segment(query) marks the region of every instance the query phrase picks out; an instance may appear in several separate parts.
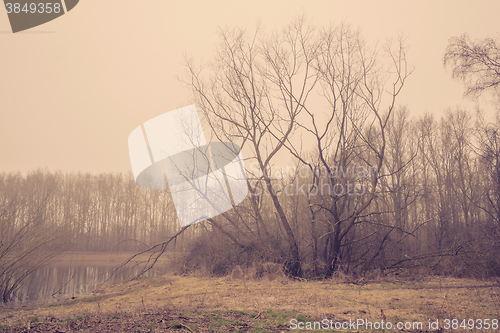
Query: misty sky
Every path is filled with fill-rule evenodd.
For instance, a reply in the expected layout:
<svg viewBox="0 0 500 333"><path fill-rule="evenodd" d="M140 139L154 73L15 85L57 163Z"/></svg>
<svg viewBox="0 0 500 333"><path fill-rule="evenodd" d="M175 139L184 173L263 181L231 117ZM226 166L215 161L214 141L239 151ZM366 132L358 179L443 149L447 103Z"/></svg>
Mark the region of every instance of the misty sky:
<svg viewBox="0 0 500 333"><path fill-rule="evenodd" d="M237 26L253 28L259 20L268 30L282 26L301 13L319 26L344 22L360 28L364 37L371 43L381 43L403 31L408 37L409 50L408 59L415 69L398 101L408 106L413 116L428 113L439 114L449 107L462 106L472 110L476 103L462 98L464 87L452 79L450 73L443 68L442 61L448 39L466 32L474 39L497 37L500 32L500 1L330 1L325 0L303 1L245 1L239 0L195 1L145 0L81 0L77 7L67 14L51 22L17 34L12 34L6 13L0 13L0 171L29 171L40 167L52 170L92 172L131 171L127 142L128 134L142 123L160 114L192 103L188 98L188 91L175 77L182 72L183 54L190 54L197 60L210 60L214 53L218 26ZM478 101L485 109L492 108L485 98Z"/></svg>

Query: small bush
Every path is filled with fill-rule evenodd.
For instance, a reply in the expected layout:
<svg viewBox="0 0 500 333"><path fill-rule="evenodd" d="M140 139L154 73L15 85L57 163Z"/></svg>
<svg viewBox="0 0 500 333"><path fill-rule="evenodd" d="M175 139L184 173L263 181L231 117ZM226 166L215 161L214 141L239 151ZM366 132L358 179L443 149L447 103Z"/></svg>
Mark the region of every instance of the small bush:
<svg viewBox="0 0 500 333"><path fill-rule="evenodd" d="M210 235L200 235L197 241L195 241L188 252L183 256L178 258L174 263L175 268L179 273L184 274L196 272L203 275L207 274L213 276L225 276L229 275L236 279L243 279L245 276L251 278L255 277L259 278L264 277L273 278L277 276L281 276L281 264L284 260L285 256L277 247L276 243L270 244L259 241L252 242L247 241L244 248L234 243L222 234L217 237Z"/></svg>

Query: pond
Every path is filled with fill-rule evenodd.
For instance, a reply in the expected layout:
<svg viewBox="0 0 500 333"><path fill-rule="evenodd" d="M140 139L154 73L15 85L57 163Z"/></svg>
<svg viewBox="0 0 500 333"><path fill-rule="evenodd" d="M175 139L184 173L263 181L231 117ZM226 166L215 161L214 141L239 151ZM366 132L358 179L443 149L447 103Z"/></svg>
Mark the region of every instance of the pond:
<svg viewBox="0 0 500 333"><path fill-rule="evenodd" d="M58 301L83 295L92 293L92 291L102 284L123 281L134 278L141 270L145 264L138 264L138 260L131 262L126 266L115 270L115 268L125 261L131 255L125 254L119 254L115 255L111 254L82 254L69 256L66 253L62 258L36 271L25 280L22 287L16 294L15 302L45 302ZM165 260L161 260L151 269L141 276L147 277L160 276L167 273L168 264Z"/></svg>

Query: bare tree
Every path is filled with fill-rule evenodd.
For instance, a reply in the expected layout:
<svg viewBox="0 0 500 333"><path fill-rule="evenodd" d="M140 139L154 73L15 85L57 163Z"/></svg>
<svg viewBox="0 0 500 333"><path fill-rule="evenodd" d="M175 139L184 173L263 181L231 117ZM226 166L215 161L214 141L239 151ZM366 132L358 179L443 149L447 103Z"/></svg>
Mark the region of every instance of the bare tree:
<svg viewBox="0 0 500 333"><path fill-rule="evenodd" d="M385 131L397 98L411 70L407 64L403 40L382 50L368 48L357 32L345 25L320 30L307 24L305 18L298 18L282 30L266 36L260 29L251 38L242 30L222 30L220 34L222 42L218 49L215 61L204 69L211 71L206 77L191 61L187 62L187 83L192 89L196 103L201 107L210 127L220 141L235 141L250 153L246 170L256 182L249 185L251 194L264 189L287 240L289 259L285 268L294 276L301 276L301 252L297 237L300 227L293 227L294 210L284 208L284 199L280 199L283 189L291 184L278 184L286 178L276 179L272 174L273 166L285 164L276 161L284 156L295 159L298 165L308 169L316 186L322 181L332 190L341 186L354 191L348 177L338 180L331 166L343 168L344 172L359 165L373 172L365 179L366 195L355 198L344 193L320 195L304 204L310 215L314 246L313 257L317 259L319 250L318 239L323 243L323 256L329 276L336 269L344 242L354 226L360 223L376 195L380 169L384 160L386 143ZM263 229L271 229L271 220L264 221L255 196L251 196L250 201L256 217L255 224ZM312 150L302 151L302 138L314 142ZM385 67L378 55L379 51L386 52L390 65ZM388 79L393 79L391 87L386 94L384 82ZM292 181L298 175L291 175ZM279 194L275 188L282 188Z"/></svg>
<svg viewBox="0 0 500 333"><path fill-rule="evenodd" d="M500 115L497 115L495 123L487 123L482 115L480 115L476 127L476 136L478 140L478 146L476 151L479 156L479 160L481 164L481 170L484 182L481 187L482 193L478 194L479 200L472 198L474 203L484 211L492 222L491 226L489 226L490 234L496 235L500 235Z"/></svg>
<svg viewBox="0 0 500 333"><path fill-rule="evenodd" d="M238 143L243 149L247 148L252 153L251 161L257 170L247 170L255 179L262 183L271 200L278 219L286 234L289 247L289 260L286 264L286 269L293 276L301 276L300 254L296 238L273 185L272 177L269 173L273 162L288 140L296 130L298 117L317 78L311 74L315 53L319 46L311 31L307 31L302 23L298 21L278 35L271 37L264 42L259 30L250 40L244 31L230 30L222 30L220 34L222 42L219 47L216 59L211 68L212 74L208 80L203 79L192 63L188 63L188 82L195 94L196 101L204 113L209 124L220 141L228 141ZM256 227L266 231L266 226L261 217L255 196L251 196L252 205L256 218ZM250 185L250 192L254 193L258 190Z"/></svg>
<svg viewBox="0 0 500 333"><path fill-rule="evenodd" d="M44 266L53 257L65 249L67 237L64 236L56 226L46 222L55 218L49 214L48 207L53 198L54 191L57 187L57 176L49 175L39 171L29 175L24 179L19 175L0 175L0 297L3 302L12 300L26 278L39 268Z"/></svg>
<svg viewBox="0 0 500 333"><path fill-rule="evenodd" d="M452 68L452 77L461 80L465 83L466 88L465 95L476 97L485 91L495 91L500 99L500 49L496 41L492 38L487 38L482 41L471 41L467 33L459 37L454 37L450 39L444 58L444 65Z"/></svg>

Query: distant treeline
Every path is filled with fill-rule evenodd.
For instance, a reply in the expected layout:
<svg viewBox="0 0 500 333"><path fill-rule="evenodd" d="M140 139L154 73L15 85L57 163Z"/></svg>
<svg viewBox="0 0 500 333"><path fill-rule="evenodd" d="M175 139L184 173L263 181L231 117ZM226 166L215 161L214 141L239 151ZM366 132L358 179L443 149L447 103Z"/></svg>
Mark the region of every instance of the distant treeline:
<svg viewBox="0 0 500 333"><path fill-rule="evenodd" d="M0 228L3 244L20 228L33 226L26 223L31 219L37 219L36 229L55 232L63 237L65 242L65 249L75 251L136 251L146 248L148 244L159 243L179 228L170 194L165 191L144 190L137 186L131 174L105 174L95 175L80 173L66 173L37 170L24 175L17 173L0 173L0 213L2 217ZM30 242L30 238L22 241Z"/></svg>
<svg viewBox="0 0 500 333"><path fill-rule="evenodd" d="M305 165L290 169L296 173L272 178L273 188L297 240L302 276L327 276L338 270L359 274L367 270L378 269L382 271L415 268L431 273L445 273L460 276L488 276L500 274L500 135L498 124L487 123L462 110L448 111L439 121L429 115L411 120L405 108L395 112L388 125L386 156L381 170L369 176L379 178L373 201L363 215L357 216L350 229L337 229L332 217L338 214L337 224L348 223L341 216L360 205L368 194L340 193L340 186L371 187L368 175L363 172L351 172L338 175L318 172L304 172ZM20 173L0 173L0 251L2 260L37 247L46 251L139 251L166 240L180 230L169 191L141 189L136 185L131 174L102 174L66 173L37 170L24 175ZM176 241L177 248L189 250L182 267L187 270L202 268L213 274L228 274L236 265L251 266L259 262L275 262L286 265L289 259L287 236L269 194L257 177L249 177L250 194L244 202L230 212L188 228ZM352 159L351 168L363 163L363 159ZM333 180L338 186L332 190L327 186ZM335 258L330 257L335 244Z"/></svg>

